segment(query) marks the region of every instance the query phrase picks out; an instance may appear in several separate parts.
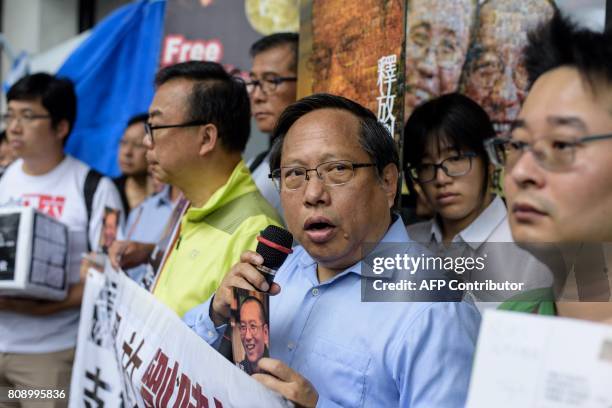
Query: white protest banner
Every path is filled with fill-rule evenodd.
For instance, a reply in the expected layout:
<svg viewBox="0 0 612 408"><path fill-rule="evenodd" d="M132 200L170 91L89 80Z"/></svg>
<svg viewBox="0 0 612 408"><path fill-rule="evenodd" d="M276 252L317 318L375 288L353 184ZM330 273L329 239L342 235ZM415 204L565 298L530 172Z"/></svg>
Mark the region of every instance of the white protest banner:
<svg viewBox="0 0 612 408"><path fill-rule="evenodd" d="M594 408L612 406L612 326L573 319L525 314L514 312L486 310L479 336L467 404L469 408L491 407L502 408L528 407L551 408L589 407Z"/></svg>
<svg viewBox="0 0 612 408"><path fill-rule="evenodd" d="M110 295L113 300L116 296L116 291L111 290L112 286L105 287L104 275L90 268L88 273L83 296L76 353L71 382L70 407L116 407L121 406L122 391L118 367L112 345L112 339L108 331L110 327L109 322L108 296Z"/></svg>
<svg viewBox="0 0 612 408"><path fill-rule="evenodd" d="M107 264L104 275L93 270L89 271L83 301L77 349L71 384L70 407L187 407L192 408L251 407L255 406L276 407L289 407L293 405L263 386L233 365L189 329L170 309L155 300L151 294L140 287L123 274L115 271Z"/></svg>

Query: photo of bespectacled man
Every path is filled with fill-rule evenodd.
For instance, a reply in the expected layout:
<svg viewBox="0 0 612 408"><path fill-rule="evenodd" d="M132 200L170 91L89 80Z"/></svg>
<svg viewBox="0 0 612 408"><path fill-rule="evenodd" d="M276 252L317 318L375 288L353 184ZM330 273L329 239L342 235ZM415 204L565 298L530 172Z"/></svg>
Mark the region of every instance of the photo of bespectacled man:
<svg viewBox="0 0 612 408"><path fill-rule="evenodd" d="M105 206L104 212L102 232L100 238L100 248L104 253L108 253L108 250L114 241L116 240L119 226L120 212L119 210L113 209Z"/></svg>
<svg viewBox="0 0 612 408"><path fill-rule="evenodd" d="M232 313L232 343L234 362L239 368L250 375L261 372L258 367L258 361L263 357L269 357L269 301L267 294L260 292L234 288L234 313Z"/></svg>
<svg viewBox="0 0 612 408"><path fill-rule="evenodd" d="M511 124L517 116L527 93L528 81L526 69L522 60L522 51L527 42L527 33L553 16L555 5L552 0L485 0L480 7L477 30L468 52L467 61L461 82L460 91L481 105L489 115L493 123L497 135L505 135L510 129Z"/></svg>
<svg viewBox="0 0 612 408"><path fill-rule="evenodd" d="M429 100L441 95L454 92L458 89L461 74L466 58L476 20L478 5L477 0L408 0L406 13L406 42L405 55L406 87L404 111L404 118L408 119L415 107Z"/></svg>

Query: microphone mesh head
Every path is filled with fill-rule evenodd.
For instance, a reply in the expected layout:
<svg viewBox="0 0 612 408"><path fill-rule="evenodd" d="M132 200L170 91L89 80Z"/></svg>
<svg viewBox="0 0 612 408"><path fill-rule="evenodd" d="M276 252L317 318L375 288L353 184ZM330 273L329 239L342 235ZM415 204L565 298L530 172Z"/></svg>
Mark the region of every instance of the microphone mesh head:
<svg viewBox="0 0 612 408"><path fill-rule="evenodd" d="M256 252L260 254L264 259L263 266L273 269L278 269L287 258L288 254L277 249L269 246L262 242L258 242ZM280 227L272 225L270 225L261 232L260 236L265 239L285 248L289 251L291 249L293 238L292 234L288 231Z"/></svg>

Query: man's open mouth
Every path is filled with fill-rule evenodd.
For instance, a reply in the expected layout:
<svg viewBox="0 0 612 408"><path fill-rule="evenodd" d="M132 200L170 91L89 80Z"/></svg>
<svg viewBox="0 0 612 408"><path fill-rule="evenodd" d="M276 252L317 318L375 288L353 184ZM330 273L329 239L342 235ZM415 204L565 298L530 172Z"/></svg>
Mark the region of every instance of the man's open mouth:
<svg viewBox="0 0 612 408"><path fill-rule="evenodd" d="M336 230L336 226L328 218L316 216L318 217L309 217L304 224L304 229L308 238L312 241L316 243L322 243L326 242L332 238Z"/></svg>

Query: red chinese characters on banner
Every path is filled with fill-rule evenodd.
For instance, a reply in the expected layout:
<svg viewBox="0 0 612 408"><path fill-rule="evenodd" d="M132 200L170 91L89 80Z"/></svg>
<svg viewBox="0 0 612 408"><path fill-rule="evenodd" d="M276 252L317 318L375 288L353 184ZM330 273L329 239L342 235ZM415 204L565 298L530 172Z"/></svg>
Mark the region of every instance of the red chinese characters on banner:
<svg viewBox="0 0 612 408"><path fill-rule="evenodd" d="M168 407L169 402L174 393L176 387L178 387L178 392L172 408L209 408L209 403L208 398L203 394L201 385L192 381L187 375L181 373L179 379L179 365L177 361L170 368L168 356L159 348L156 353L154 358L147 367L142 379L142 385L140 393L147 408L160 407ZM214 408L223 408L223 404L214 397Z"/></svg>
<svg viewBox="0 0 612 408"><path fill-rule="evenodd" d="M65 203L65 197L61 196L54 196L42 194L25 194L23 197L23 201L22 205L28 207L32 207L40 211L45 214L57 219L59 219L62 215Z"/></svg>

